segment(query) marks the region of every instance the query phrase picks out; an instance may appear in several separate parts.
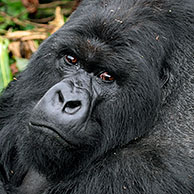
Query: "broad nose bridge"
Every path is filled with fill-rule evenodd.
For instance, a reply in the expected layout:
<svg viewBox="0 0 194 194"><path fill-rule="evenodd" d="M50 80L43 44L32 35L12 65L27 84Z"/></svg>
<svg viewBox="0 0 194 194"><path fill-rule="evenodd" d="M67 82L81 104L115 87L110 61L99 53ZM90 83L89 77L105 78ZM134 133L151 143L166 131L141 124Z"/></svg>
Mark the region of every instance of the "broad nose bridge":
<svg viewBox="0 0 194 194"><path fill-rule="evenodd" d="M81 69L79 71L74 74L67 77L63 77L65 78L61 81L68 84L70 88L75 89L84 89L84 90L86 89L91 90L92 84L92 76L85 71Z"/></svg>

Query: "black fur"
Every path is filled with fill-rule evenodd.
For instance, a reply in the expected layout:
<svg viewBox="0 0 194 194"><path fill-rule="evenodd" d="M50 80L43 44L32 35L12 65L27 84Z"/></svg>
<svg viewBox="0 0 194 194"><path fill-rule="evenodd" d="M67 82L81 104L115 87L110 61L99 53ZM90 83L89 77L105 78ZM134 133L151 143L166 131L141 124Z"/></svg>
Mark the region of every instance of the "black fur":
<svg viewBox="0 0 194 194"><path fill-rule="evenodd" d="M194 4L193 0L84 0L62 28L46 40L32 58L26 70L20 74L16 81L11 82L0 98L0 194L130 194L194 194L194 188ZM83 129L79 131L75 128L68 139L76 144L76 148L67 148L56 139L45 134L29 128L29 123L32 113L37 115L33 108L51 87L67 77L73 77L75 70L61 62L65 54L73 54L79 58L81 70L87 71L85 75L91 78L91 82L84 82L86 89L91 92L93 88L97 89L98 96L87 119ZM104 70L114 76L115 81L109 83L101 81L97 74ZM64 130L69 136L70 132L64 126Z"/></svg>

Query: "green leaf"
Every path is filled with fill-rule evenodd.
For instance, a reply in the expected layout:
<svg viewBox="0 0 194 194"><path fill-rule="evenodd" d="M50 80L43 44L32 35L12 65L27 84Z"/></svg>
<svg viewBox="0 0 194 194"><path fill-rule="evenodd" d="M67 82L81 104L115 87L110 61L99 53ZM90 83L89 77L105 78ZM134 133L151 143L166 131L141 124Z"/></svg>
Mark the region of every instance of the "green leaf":
<svg viewBox="0 0 194 194"><path fill-rule="evenodd" d="M29 60L24 58L20 58L16 57L15 60L16 58L16 65L18 69L20 72L24 70L26 67L29 61Z"/></svg>
<svg viewBox="0 0 194 194"><path fill-rule="evenodd" d="M20 0L19 1L7 0L6 0L5 5L6 9L6 13L11 16L16 16L25 11L25 8Z"/></svg>
<svg viewBox="0 0 194 194"><path fill-rule="evenodd" d="M33 25L28 24L24 27L20 27L21 30L31 30L35 28Z"/></svg>
<svg viewBox="0 0 194 194"><path fill-rule="evenodd" d="M6 87L9 82L10 82L12 78L9 64L8 50L8 46L9 42L8 40L3 38L0 36L0 91L1 93L2 89Z"/></svg>

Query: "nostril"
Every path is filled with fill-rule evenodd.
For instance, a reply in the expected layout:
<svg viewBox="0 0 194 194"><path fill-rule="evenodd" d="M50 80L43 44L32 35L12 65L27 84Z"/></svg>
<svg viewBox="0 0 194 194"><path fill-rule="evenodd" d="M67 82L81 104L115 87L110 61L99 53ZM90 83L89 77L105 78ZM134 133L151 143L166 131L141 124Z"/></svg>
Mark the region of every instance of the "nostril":
<svg viewBox="0 0 194 194"><path fill-rule="evenodd" d="M68 102L67 102L63 108L63 110L62 111L67 113L70 114L75 114L81 107L81 102L79 101L70 101Z"/></svg>
<svg viewBox="0 0 194 194"><path fill-rule="evenodd" d="M77 107L81 106L81 102L79 101L70 101L66 103L66 107L72 108L73 109Z"/></svg>
<svg viewBox="0 0 194 194"><path fill-rule="evenodd" d="M64 103L64 97L61 91L57 91L58 97L59 102Z"/></svg>

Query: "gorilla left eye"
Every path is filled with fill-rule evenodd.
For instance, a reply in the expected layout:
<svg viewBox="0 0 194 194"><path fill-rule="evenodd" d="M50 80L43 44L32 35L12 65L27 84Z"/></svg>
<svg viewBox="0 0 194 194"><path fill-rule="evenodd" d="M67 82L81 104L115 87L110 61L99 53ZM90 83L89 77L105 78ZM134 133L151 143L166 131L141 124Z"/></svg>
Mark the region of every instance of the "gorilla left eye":
<svg viewBox="0 0 194 194"><path fill-rule="evenodd" d="M76 65L78 61L79 60L75 57L70 55L65 55L65 59L64 59L67 64L72 65Z"/></svg>
<svg viewBox="0 0 194 194"><path fill-rule="evenodd" d="M107 72L104 72L100 74L99 77L104 81L110 82L114 81L114 77Z"/></svg>

